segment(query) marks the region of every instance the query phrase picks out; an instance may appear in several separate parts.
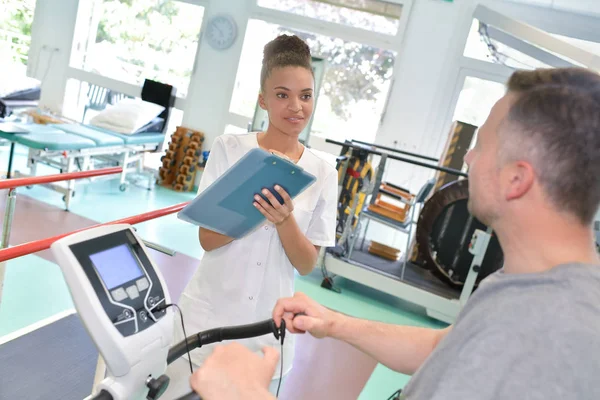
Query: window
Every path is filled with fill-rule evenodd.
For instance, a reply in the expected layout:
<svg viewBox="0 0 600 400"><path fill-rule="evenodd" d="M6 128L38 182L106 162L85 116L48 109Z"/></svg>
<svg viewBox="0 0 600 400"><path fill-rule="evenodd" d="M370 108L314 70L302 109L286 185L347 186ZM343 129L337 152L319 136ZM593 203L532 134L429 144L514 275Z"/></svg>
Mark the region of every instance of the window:
<svg viewBox="0 0 600 400"><path fill-rule="evenodd" d="M506 89L504 84L494 81L467 76L457 102L453 118L453 121L458 121L470 124L479 128L484 124L487 119L494 104L505 95ZM470 149L475 145L477 137L477 131L472 139ZM463 173L467 171L466 162L462 167Z"/></svg>
<svg viewBox="0 0 600 400"><path fill-rule="evenodd" d="M146 78L167 83L176 87L178 96L185 97L187 92L197 51L199 34L204 11L204 7L178 1L134 0L107 0L97 1L87 0L86 5L93 7L89 14L89 24L85 23L87 34L75 39L81 44L74 47L83 49L75 53L71 61L71 66L128 83L141 85Z"/></svg>
<svg viewBox="0 0 600 400"><path fill-rule="evenodd" d="M246 117L250 121L253 117L260 87L260 72L264 45L280 34L296 34L307 42L311 50L312 55L326 60L325 72L313 117L311 135L318 135L337 140L354 139L368 141L374 140L385 105L390 85L396 53L391 51L327 36L290 29L258 20L249 20L230 107L230 112Z"/></svg>
<svg viewBox="0 0 600 400"><path fill-rule="evenodd" d="M504 84L498 82L486 80L470 76L467 76L459 96L454 115L453 121L459 121L481 127L486 120L492 108L497 101L504 96L506 89Z"/></svg>
<svg viewBox="0 0 600 400"><path fill-rule="evenodd" d="M397 33L403 5L377 0L258 0L258 6L274 9L320 20L342 24L384 34L393 35Z"/></svg>
<svg viewBox="0 0 600 400"><path fill-rule="evenodd" d="M11 64L13 68L17 68L22 75L26 75L26 69L28 58L31 39L31 28L36 0L4 0L0 2L2 9L0 16L0 54L2 54L1 64L6 65Z"/></svg>
<svg viewBox="0 0 600 400"><path fill-rule="evenodd" d="M517 69L523 69L550 68L550 66L537 59L532 57L506 45L490 37L488 25L474 19L471 28L464 51L464 56L479 60L503 65Z"/></svg>
<svg viewBox="0 0 600 400"><path fill-rule="evenodd" d="M63 115L68 118L87 124L93 117L106 108L115 104L126 96L119 92L108 88L95 85L75 79L69 79L67 80L63 111Z"/></svg>

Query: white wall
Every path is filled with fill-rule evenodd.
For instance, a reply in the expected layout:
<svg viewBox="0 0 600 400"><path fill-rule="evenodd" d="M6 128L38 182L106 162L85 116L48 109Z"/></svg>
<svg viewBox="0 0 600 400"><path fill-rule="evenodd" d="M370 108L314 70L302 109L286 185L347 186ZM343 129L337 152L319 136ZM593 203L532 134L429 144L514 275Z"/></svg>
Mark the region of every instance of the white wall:
<svg viewBox="0 0 600 400"><path fill-rule="evenodd" d="M405 40L395 68L395 80L386 115L376 140L378 144L395 147L433 157L438 157L448 133L436 129L436 123L440 116L444 115L448 105L448 88L452 89L458 73L458 62L469 30L472 13L478 0L459 0L452 3L440 1L416 1L411 14ZM393 160L386 170L386 179L399 185L407 187L413 191L417 191L427 178L432 175L434 171Z"/></svg>
<svg viewBox="0 0 600 400"><path fill-rule="evenodd" d="M218 51L209 46L202 36L199 45L197 62L184 109L183 125L190 128L205 132L205 147L209 148L212 144L214 138L223 132L227 123L226 119L229 114L229 107L234 87L237 69L245 35L248 17L251 3L246 0L211 0L205 12L203 26L214 15L225 12L231 15L236 20L238 28L238 39L232 47L223 51Z"/></svg>
<svg viewBox="0 0 600 400"><path fill-rule="evenodd" d="M46 107L55 112L60 112L62 108L67 77L66 72L69 62L79 0L38 0L35 8L30 51L29 55L28 70L29 76L42 80L42 88L40 106Z"/></svg>

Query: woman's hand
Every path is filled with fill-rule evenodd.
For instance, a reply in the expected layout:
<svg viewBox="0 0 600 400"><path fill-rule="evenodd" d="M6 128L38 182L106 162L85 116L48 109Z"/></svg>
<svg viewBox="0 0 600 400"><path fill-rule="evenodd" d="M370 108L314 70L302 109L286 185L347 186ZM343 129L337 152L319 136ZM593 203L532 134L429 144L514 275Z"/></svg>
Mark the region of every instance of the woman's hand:
<svg viewBox="0 0 600 400"><path fill-rule="evenodd" d="M284 189L278 185L275 185L275 191L280 195L283 200L283 204L281 204L271 191L265 188L262 190L262 194L268 199L268 202L263 199L260 195L256 194L255 197L254 205L266 218L269 221L276 225L279 225L287 220L292 214L294 208L292 199L290 197Z"/></svg>
<svg viewBox="0 0 600 400"><path fill-rule="evenodd" d="M254 205L267 219L275 225L280 240L286 254L291 263L301 275L306 275L312 271L316 263L318 257L319 249L310 242L300 228L292 213L294 209L292 200L285 190L276 184L275 190L283 200L283 204L279 202L272 192L264 188L262 192L268 200L268 202L258 195L255 195L255 200Z"/></svg>

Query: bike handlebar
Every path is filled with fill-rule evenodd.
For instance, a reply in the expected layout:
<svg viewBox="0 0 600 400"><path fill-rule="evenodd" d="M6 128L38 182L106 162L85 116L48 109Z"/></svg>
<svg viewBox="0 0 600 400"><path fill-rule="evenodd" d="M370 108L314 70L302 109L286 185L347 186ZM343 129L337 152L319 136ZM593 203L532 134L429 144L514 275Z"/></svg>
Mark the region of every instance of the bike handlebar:
<svg viewBox="0 0 600 400"><path fill-rule="evenodd" d="M167 364L170 364L177 359L186 354L188 349L191 350L209 344L223 341L224 340L234 340L260 336L271 333L278 339L280 338L280 332L285 332L284 327L280 329L276 327L274 320L270 319L258 323L228 327L222 327L200 332L181 341L170 349L167 358Z"/></svg>
<svg viewBox="0 0 600 400"><path fill-rule="evenodd" d="M218 328L198 333L192 337L194 348L200 347L203 345L218 342L225 340L231 340L240 339L264 335L272 332L277 339L283 339L285 335L285 322L282 318L280 329L276 326L274 320L270 319L261 322L234 327ZM167 363L171 363L176 359L187 352L186 347L186 339L170 349ZM196 392L191 392L177 399L178 400L203 400ZM178 357L173 358L177 353L183 351ZM188 341L188 348L192 349Z"/></svg>
<svg viewBox="0 0 600 400"><path fill-rule="evenodd" d="M229 340L241 339L265 335L271 333L278 339L284 340L285 332L285 321L281 320L281 327L278 329L273 319L269 319L257 323L244 325L216 328L200 332L185 339L170 348L167 359L167 364L170 364L180 357L186 354L188 350L192 350L208 344ZM102 389L100 393L93 397L92 400L114 400L112 394ZM202 400L200 396L194 392L190 392L176 400Z"/></svg>

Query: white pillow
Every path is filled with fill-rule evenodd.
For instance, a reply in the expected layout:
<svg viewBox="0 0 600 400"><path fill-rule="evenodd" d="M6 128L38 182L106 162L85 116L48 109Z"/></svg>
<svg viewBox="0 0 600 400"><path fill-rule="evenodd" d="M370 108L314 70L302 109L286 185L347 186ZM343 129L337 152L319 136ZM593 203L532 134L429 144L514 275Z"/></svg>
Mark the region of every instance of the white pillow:
<svg viewBox="0 0 600 400"><path fill-rule="evenodd" d="M147 124L164 111L164 107L156 104L144 101L140 99L129 99L127 98L122 100L117 104L102 111L90 120L90 124L99 127L124 134L133 134L138 130Z"/></svg>

